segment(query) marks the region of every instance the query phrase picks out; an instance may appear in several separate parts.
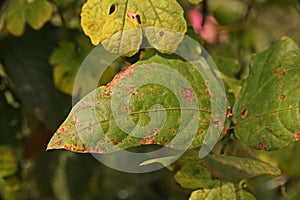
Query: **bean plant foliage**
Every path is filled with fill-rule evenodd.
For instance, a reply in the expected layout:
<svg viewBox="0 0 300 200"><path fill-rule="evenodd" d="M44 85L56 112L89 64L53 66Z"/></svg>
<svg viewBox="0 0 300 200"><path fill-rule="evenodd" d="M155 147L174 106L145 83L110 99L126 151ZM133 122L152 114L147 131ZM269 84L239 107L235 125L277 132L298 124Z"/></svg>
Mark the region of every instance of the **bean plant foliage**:
<svg viewBox="0 0 300 200"><path fill-rule="evenodd" d="M12 0L1 4L0 34L0 194L6 199L54 198L61 199L154 199L217 199L224 200L239 199L243 200L262 199L297 199L299 195L300 176L297 153L300 149L298 142L300 138L300 61L299 36L292 33L277 33L281 36L272 38L262 22L255 20L264 15L276 16L272 9L265 13L259 13L265 8L272 7L280 12L283 5L298 17L299 26L300 5L295 1L244 1L226 0L224 4L214 0L142 0L66 0L34 0L30 1ZM160 170L163 178L156 182L158 174L154 172L142 175L142 179L135 175L122 174L104 166L88 153L98 156L112 155L120 150L140 153L165 148L176 151L188 140L189 145L181 156L171 162L174 156L161 156L149 159L145 158L140 167L155 164L165 167ZM209 63L214 62L219 70L216 77L223 81L225 94L222 99L225 103L224 122L214 119L212 105L216 94L211 89L217 82L209 80L196 70L194 63L173 52L183 49L197 56L198 63L210 70ZM79 88L75 88L77 75L86 58L99 50L102 55L92 59L91 66L111 59L100 79L90 72L81 74ZM216 142L213 149L205 156L200 158L199 151L205 144L211 125L219 128L220 134L215 134ZM111 102L123 102L116 91L123 92L131 98L129 104L117 104L123 111L115 113ZM186 37L193 39L202 49L190 49L183 45ZM182 114L197 121L191 128L184 129L184 134L180 134L183 123L187 128L190 123ZM168 83L169 88L161 86L153 78ZM98 82L92 91L89 87L96 78ZM164 187L168 185L165 193L154 193ZM175 72L180 74L183 80L174 78ZM128 127L120 127L129 121L134 122ZM136 181L135 186L128 182L128 178ZM150 184L164 182L150 189ZM155 84L138 85L147 81ZM168 74L162 67L169 66ZM190 88L184 85L184 80L189 83ZM170 88L180 91L177 95ZM145 44L151 48L141 48ZM74 106L70 106L73 97Z"/></svg>

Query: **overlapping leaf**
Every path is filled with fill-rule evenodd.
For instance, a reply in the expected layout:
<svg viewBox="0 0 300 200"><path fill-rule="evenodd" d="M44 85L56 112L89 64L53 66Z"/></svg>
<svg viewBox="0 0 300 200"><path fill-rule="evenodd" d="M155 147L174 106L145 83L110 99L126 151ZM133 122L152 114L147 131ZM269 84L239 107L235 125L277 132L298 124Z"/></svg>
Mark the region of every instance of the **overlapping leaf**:
<svg viewBox="0 0 300 200"><path fill-rule="evenodd" d="M143 33L146 36L150 44L162 52L172 52L176 50L178 45L181 41L184 33L186 32L187 28L186 22L183 16L183 10L175 0L167 0L163 1L151 0L139 1L141 0L113 0L88 0L86 4L83 6L81 15L82 19L81 24L85 33L90 37L93 44L97 46L100 42L109 52L125 54L129 56L134 54L138 51L143 39ZM150 30L146 28L150 26Z"/></svg>
<svg viewBox="0 0 300 200"><path fill-rule="evenodd" d="M266 150L274 150L284 148L293 142L300 140L300 95L300 51L297 45L289 38L284 38L276 45L270 49L253 57L250 67L251 67L249 76L244 84L239 97L233 110L233 119L236 124L235 129L236 136L248 145L257 149Z"/></svg>
<svg viewBox="0 0 300 200"><path fill-rule="evenodd" d="M74 107L66 120L60 127L52 138L48 145L48 149L54 149L63 148L74 151L81 152L94 152L98 153L111 152L118 150L116 147L123 149L135 146L151 144L168 145L172 148L172 140L175 136L182 129L184 133L179 137L176 144L184 143L195 137L191 147L197 147L201 146L203 140L210 121L211 103L211 99L204 81L202 77L193 66L178 59L167 58L156 55L147 60L141 61L121 72L106 86L98 88L94 91L85 97ZM117 97L121 91L130 96L130 104L126 101L122 95L119 99L111 100ZM173 70L181 73L183 77L174 77L170 80ZM192 88L186 88L182 86L183 82L182 78L187 80ZM160 86L154 81L159 81L169 84L169 88ZM196 118L196 123L191 128L187 125ZM179 98L186 103L186 107L181 107ZM113 108L122 113L117 115L113 115ZM138 135L132 135L135 131L137 126L142 129L136 133ZM171 68L167 71L162 71L163 66L167 66ZM150 83L142 86L138 85L146 80ZM179 92L177 97L170 89L171 88ZM118 105L116 107L112 106L111 102L115 101ZM126 124L132 119L133 124ZM154 106L158 104L162 105L164 108L158 106ZM192 107L196 105L200 105L195 109ZM195 115L200 112L201 117ZM121 90L115 90L118 86ZM130 87L125 87L127 83ZM191 135L195 131L196 135ZM185 113L186 117L182 116Z"/></svg>

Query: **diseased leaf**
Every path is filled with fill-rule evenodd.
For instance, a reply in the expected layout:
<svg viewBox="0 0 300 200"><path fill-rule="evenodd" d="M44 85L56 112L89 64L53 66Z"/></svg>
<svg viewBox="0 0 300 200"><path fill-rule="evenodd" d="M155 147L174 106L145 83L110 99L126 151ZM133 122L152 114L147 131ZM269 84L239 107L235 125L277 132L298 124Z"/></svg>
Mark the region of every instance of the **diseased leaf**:
<svg viewBox="0 0 300 200"><path fill-rule="evenodd" d="M90 37L93 44L96 45L102 43L105 49L113 53L119 53L131 56L138 52L139 48L142 43L143 38L143 34L145 35L151 45L155 48L164 53L168 52L172 52L176 50L179 43L180 43L187 28L186 22L183 15L183 10L175 0L167 0L163 1L151 0L139 1L141 0L129 0L125 1L121 0L89 0L83 5L81 16L81 24L86 35Z"/></svg>
<svg viewBox="0 0 300 200"><path fill-rule="evenodd" d="M211 173L211 174L217 178L237 183L244 179L248 179L256 176L265 174L270 175L277 176L281 174L280 169L271 165L255 159L249 158L244 158L232 156L218 155L209 155L204 158L204 165Z"/></svg>
<svg viewBox="0 0 300 200"><path fill-rule="evenodd" d="M279 43L272 48L253 57L250 66L250 75L244 83L239 97L233 109L233 119L235 123L235 135L245 143L254 148L262 150L272 150L281 149L286 147L293 142L300 140L300 115L299 111L300 77L300 51L297 45L289 38L283 38Z"/></svg>
<svg viewBox="0 0 300 200"><path fill-rule="evenodd" d="M81 100L72 110L68 117L54 135L48 145L48 149L55 149L64 148L72 151L83 152L92 152L99 153L112 152L131 147L150 144L155 144L178 148L192 142L191 148L199 147L201 146L210 122L211 113L211 97L208 93L207 86L202 77L193 66L178 59L163 57L156 55L146 60L140 61L116 75L114 79L107 85L96 89ZM204 57L202 62L206 63ZM200 119L197 113L200 112ZM171 81L169 76L173 76Z"/></svg>

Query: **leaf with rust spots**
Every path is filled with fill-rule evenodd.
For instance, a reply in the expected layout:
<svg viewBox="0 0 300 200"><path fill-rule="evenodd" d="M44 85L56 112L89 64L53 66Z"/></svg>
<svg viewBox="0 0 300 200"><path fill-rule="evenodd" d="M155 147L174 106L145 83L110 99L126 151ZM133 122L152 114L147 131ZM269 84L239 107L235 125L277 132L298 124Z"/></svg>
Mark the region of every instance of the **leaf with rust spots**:
<svg viewBox="0 0 300 200"><path fill-rule="evenodd" d="M300 107L300 51L297 45L289 38L283 38L278 44L271 48L254 56L250 64L250 72L249 76L244 83L239 97L236 102L233 109L233 119L235 123L235 135L246 144L256 149L265 150L275 150L284 148L299 139L295 134L300 128L300 115L299 111Z"/></svg>
<svg viewBox="0 0 300 200"><path fill-rule="evenodd" d="M143 37L143 33L151 45L155 48L164 53L173 52L177 49L178 44L180 43L187 28L182 9L176 0L166 0L162 1L154 0L146 0L142 1L138 0L129 0L125 1L121 0L89 0L83 5L81 16L81 24L85 34L89 36L93 44L97 45L101 42L105 49L113 53L119 53L131 56L138 52L139 48L142 43Z"/></svg>
<svg viewBox="0 0 300 200"><path fill-rule="evenodd" d="M187 144L192 148L200 147L202 144L209 126L211 117L211 99L206 97L205 90L207 90L207 86L200 73L196 70L193 71L189 70L192 65L179 59L167 58L168 56L155 55L147 60L140 61L119 73L115 77L109 84L100 87L90 93L74 106L69 115L51 139L48 145L48 149L58 149L62 148L78 152L89 152L100 153L113 152L137 146L153 144L165 146L180 149ZM204 57L202 63L206 63Z"/></svg>

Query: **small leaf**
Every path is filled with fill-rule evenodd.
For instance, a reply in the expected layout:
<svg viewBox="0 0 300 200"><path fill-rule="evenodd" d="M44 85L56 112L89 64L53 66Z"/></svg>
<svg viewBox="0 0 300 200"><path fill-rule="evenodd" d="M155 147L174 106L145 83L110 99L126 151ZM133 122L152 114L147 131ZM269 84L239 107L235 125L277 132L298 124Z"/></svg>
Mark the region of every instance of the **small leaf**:
<svg viewBox="0 0 300 200"><path fill-rule="evenodd" d="M126 1L118 0L89 0L83 5L81 16L81 24L85 34L89 36L93 44L96 45L102 43L105 49L113 53L126 53L127 56L131 56L138 52L139 48L142 43L143 31L149 42L153 47L164 53L167 52L173 52L181 41L184 33L186 32L187 28L186 22L183 15L183 10L175 0L167 0L163 1L151 0L142 1L138 0L130 0Z"/></svg>
<svg viewBox="0 0 300 200"><path fill-rule="evenodd" d="M184 188L194 189L201 188L211 188L219 184L221 182L217 179L213 180L211 175L207 170L207 169L200 165L199 162L189 162L178 171L175 176L175 180Z"/></svg>
<svg viewBox="0 0 300 200"><path fill-rule="evenodd" d="M261 161L255 159L249 158L243 158L231 156L208 155L204 159L204 165L211 173L213 175L217 178L237 183L244 179L248 179L256 176L265 174L269 175L276 176L280 175L281 173L280 169L279 169Z"/></svg>
<svg viewBox="0 0 300 200"><path fill-rule="evenodd" d="M14 35L18 36L22 35L25 29L25 24L26 20L25 19L26 1L15 0L11 0L8 5L6 19L6 27L8 31Z"/></svg>
<svg viewBox="0 0 300 200"><path fill-rule="evenodd" d="M230 183L226 183L228 184L224 184L220 187L216 187L212 189L204 189L198 190L193 192L190 197L189 200L227 200L231 200L236 199L235 189L234 184Z"/></svg>
<svg viewBox="0 0 300 200"><path fill-rule="evenodd" d="M71 95L72 95L73 89L73 85L75 80L76 74L80 66L81 62L81 61L76 55L75 48L75 44L71 42L66 41L62 41L59 45L59 47L54 51L49 59L50 63L50 64L54 66L54 80L55 86L65 93Z"/></svg>
<svg viewBox="0 0 300 200"><path fill-rule="evenodd" d="M140 166L143 166L148 165L154 163L160 163L164 165L165 167L169 166L165 163L171 163L169 162L177 158L176 156L167 156L169 157L164 157L152 159L145 161L140 164Z"/></svg>
<svg viewBox="0 0 300 200"><path fill-rule="evenodd" d="M299 99L300 87L300 51L297 45L289 38L283 38L278 44L268 50L253 57L250 66L250 75L244 83L239 97L233 109L233 119L235 123L235 135L245 143L254 148L261 150L275 150L285 148L293 142L300 140L300 116L299 111L300 103Z"/></svg>
<svg viewBox="0 0 300 200"><path fill-rule="evenodd" d="M204 0L190 0L188 1L192 4L198 4Z"/></svg>
<svg viewBox="0 0 300 200"><path fill-rule="evenodd" d="M26 13L26 19L28 23L31 27L35 29L39 29L51 18L52 14L52 8L51 4L47 1L43 0L35 0L31 1L28 1Z"/></svg>
<svg viewBox="0 0 300 200"><path fill-rule="evenodd" d="M225 183L218 187L217 187L210 189L204 189L193 191L189 199L190 200L238 200L255 200L256 198L250 193L246 191L239 187L236 187L234 184L230 183Z"/></svg>
<svg viewBox="0 0 300 200"><path fill-rule="evenodd" d="M17 172L18 168L18 164L13 152L10 148L4 146L0 146L0 178L2 179L5 177L11 176L15 174Z"/></svg>

